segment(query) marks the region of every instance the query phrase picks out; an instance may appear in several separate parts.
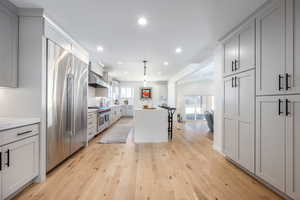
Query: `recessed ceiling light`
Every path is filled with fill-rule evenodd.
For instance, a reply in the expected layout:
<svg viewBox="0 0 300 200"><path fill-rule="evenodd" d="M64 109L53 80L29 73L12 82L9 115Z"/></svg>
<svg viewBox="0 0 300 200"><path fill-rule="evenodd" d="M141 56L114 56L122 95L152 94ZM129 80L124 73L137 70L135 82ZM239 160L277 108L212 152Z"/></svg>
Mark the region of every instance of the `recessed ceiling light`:
<svg viewBox="0 0 300 200"><path fill-rule="evenodd" d="M163 64L166 66L170 65L169 64L166 60Z"/></svg>
<svg viewBox="0 0 300 200"><path fill-rule="evenodd" d="M178 54L182 53L182 49L179 47L177 48L176 48L175 52Z"/></svg>
<svg viewBox="0 0 300 200"><path fill-rule="evenodd" d="M138 20L138 24L141 26L146 26L148 23L147 19L144 17L140 17Z"/></svg>
<svg viewBox="0 0 300 200"><path fill-rule="evenodd" d="M98 46L97 49L98 52L103 52L104 50L105 49L101 46Z"/></svg>
<svg viewBox="0 0 300 200"><path fill-rule="evenodd" d="M118 65L122 65L124 63L122 61L118 61L117 63Z"/></svg>

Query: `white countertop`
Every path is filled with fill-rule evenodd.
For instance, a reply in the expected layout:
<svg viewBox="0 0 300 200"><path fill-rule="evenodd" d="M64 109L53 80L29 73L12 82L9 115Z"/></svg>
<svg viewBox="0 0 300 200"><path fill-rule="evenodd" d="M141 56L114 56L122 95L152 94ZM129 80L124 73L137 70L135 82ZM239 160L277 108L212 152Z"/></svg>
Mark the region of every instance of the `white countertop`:
<svg viewBox="0 0 300 200"><path fill-rule="evenodd" d="M6 130L20 127L33 124L40 123L40 119L38 118L0 118L0 131L2 131Z"/></svg>

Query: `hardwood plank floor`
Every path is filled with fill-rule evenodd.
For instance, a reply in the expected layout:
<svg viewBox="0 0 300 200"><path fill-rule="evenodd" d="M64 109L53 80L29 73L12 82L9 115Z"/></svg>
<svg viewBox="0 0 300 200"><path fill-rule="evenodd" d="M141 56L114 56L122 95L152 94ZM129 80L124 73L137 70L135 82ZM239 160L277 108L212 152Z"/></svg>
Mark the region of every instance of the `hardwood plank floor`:
<svg viewBox="0 0 300 200"><path fill-rule="evenodd" d="M130 141L126 144L97 144L99 137L94 139L88 147L83 149L49 174L46 182L39 184L33 184L16 197L15 200L135 200L211 200L272 200L281 199L280 197L224 159L223 157L212 149L212 141L204 134L203 125L197 125L188 123L175 130L173 142L157 144L135 144ZM123 123L126 118L117 123Z"/></svg>

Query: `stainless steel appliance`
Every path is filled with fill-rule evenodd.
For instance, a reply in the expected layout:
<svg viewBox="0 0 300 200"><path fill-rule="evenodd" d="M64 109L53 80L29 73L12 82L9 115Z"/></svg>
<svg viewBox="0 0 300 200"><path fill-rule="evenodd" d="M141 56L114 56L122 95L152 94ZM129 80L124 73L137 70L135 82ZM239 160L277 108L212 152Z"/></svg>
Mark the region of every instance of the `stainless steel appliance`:
<svg viewBox="0 0 300 200"><path fill-rule="evenodd" d="M83 62L68 51L59 46L50 40L48 40L47 43L47 171L52 169L72 154L81 148L85 144L87 133L87 96L88 74L88 66Z"/></svg>

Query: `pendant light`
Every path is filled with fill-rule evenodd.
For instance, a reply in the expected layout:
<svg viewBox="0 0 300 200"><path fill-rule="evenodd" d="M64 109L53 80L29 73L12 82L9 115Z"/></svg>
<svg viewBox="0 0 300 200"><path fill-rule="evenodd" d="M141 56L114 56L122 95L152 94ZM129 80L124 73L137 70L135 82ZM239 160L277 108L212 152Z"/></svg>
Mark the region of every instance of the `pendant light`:
<svg viewBox="0 0 300 200"><path fill-rule="evenodd" d="M147 60L145 60L143 61L144 65L144 87L146 87L147 83L147 68L146 63L147 65Z"/></svg>

